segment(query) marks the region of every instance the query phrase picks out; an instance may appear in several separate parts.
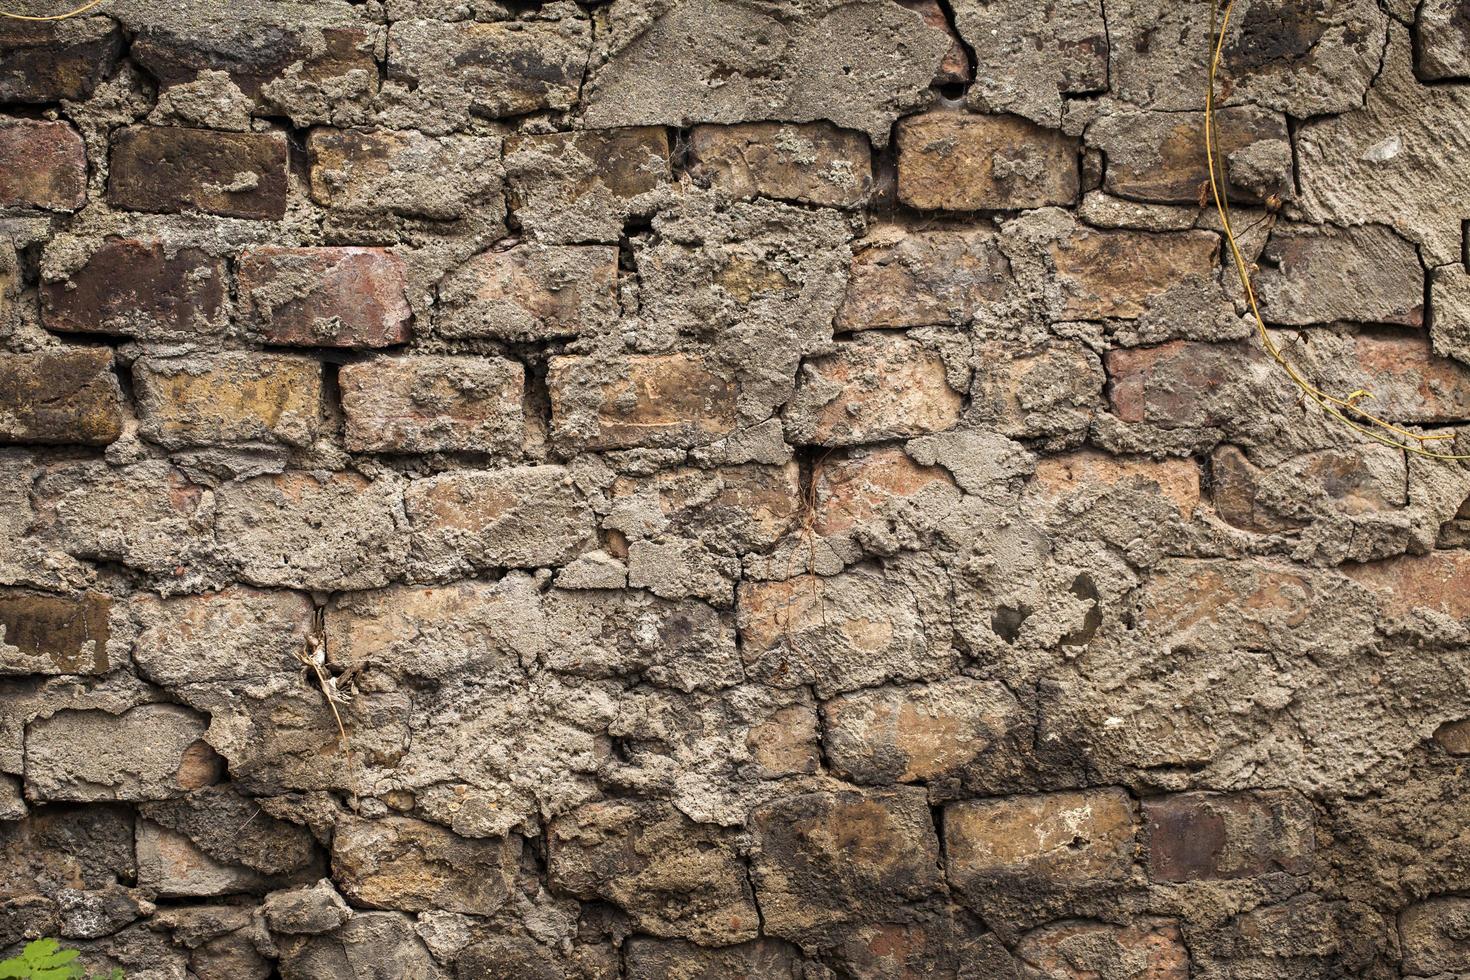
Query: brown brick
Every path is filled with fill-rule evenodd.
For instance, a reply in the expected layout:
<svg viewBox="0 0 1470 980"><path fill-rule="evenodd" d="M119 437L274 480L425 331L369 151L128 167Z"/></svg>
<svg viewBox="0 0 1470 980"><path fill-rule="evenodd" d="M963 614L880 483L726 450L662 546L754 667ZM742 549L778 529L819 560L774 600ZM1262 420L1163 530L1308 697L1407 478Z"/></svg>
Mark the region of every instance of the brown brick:
<svg viewBox="0 0 1470 980"><path fill-rule="evenodd" d="M283 132L234 133L144 125L125 128L113 137L108 199L117 208L149 212L178 212L195 210L223 216L277 221L285 215L287 192L287 137Z"/></svg>
<svg viewBox="0 0 1470 980"><path fill-rule="evenodd" d="M552 822L547 836L551 886L585 899L605 899L627 912L638 931L664 937L682 938L708 945L724 945L756 938L761 918L752 898L745 868L736 849L737 832L710 824L697 824L664 802L611 801L591 803Z"/></svg>
<svg viewBox="0 0 1470 980"><path fill-rule="evenodd" d="M760 122L724 126L704 125L694 127L690 135L690 171L696 181L738 198L768 197L830 207L856 207L866 199L872 188L871 152L866 135L822 123L788 123Z"/></svg>
<svg viewBox="0 0 1470 980"><path fill-rule="evenodd" d="M497 358L433 356L380 358L344 366L339 374L343 410L346 418L345 442L348 450L381 452L504 451L519 447L525 435L522 405L525 372L519 363Z"/></svg>
<svg viewBox="0 0 1470 980"><path fill-rule="evenodd" d="M795 703L777 709L765 719L751 726L746 737L746 747L762 778L771 779L794 775L812 775L821 768L817 711L809 704Z"/></svg>
<svg viewBox="0 0 1470 980"><path fill-rule="evenodd" d="M173 248L163 242L111 238L100 245L83 266L62 279L43 283L43 322L48 329L69 332L117 334L145 340L190 339L221 332L226 325L227 271L224 261L194 247Z"/></svg>
<svg viewBox="0 0 1470 980"><path fill-rule="evenodd" d="M1298 794L1280 789L1223 794L1202 792L1176 794L1145 801L1142 808L1147 829L1149 874L1154 881L1181 881L1246 878L1280 870L1294 874L1305 874L1311 869L1314 846L1312 810Z"/></svg>
<svg viewBox="0 0 1470 980"><path fill-rule="evenodd" d="M1047 499L1053 502L1065 501L1081 495L1123 487L1135 487L1159 494L1174 504L1182 518L1189 519L1200 500L1200 472L1194 461L1181 459L1151 460L1111 456L1091 448L1054 456L1043 456L1037 462L1033 486Z"/></svg>
<svg viewBox="0 0 1470 980"><path fill-rule="evenodd" d="M630 980L793 980L803 975L800 952L793 946L779 940L761 939L726 947L710 948L679 940L662 940L633 935L626 943L626 977Z"/></svg>
<svg viewBox="0 0 1470 980"><path fill-rule="evenodd" d="M345 215L377 218L387 213L433 220L454 220L462 217L471 207L489 201L480 210L489 215L498 208L502 182L498 138L460 135L433 137L414 131L318 129L312 130L307 139L310 197L317 203Z"/></svg>
<svg viewBox="0 0 1470 980"><path fill-rule="evenodd" d="M378 348L406 342L410 335L411 311L405 294L407 261L385 249L349 247L304 248L262 247L242 253L237 267L238 291L245 318L266 343L293 346L356 347Z"/></svg>
<svg viewBox="0 0 1470 980"><path fill-rule="evenodd" d="M319 432L321 417L322 376L320 363L300 357L242 353L199 354L178 358L140 358L132 367L140 418L140 435L169 448L197 445L266 443L301 446L309 444Z"/></svg>
<svg viewBox="0 0 1470 980"><path fill-rule="evenodd" d="M1122 789L1094 789L951 803L944 808L945 855L949 881L958 888L980 892L1004 883L1030 883L1063 887L1127 879L1132 874L1136 848L1136 826L1131 799Z"/></svg>
<svg viewBox="0 0 1470 980"><path fill-rule="evenodd" d="M0 102L43 103L86 99L101 79L111 75L123 45L122 31L115 20L105 17L86 17L46 23L31 23L8 20L0 21Z"/></svg>
<svg viewBox="0 0 1470 980"><path fill-rule="evenodd" d="M1199 290L1213 285L1219 245L1219 237L1208 231L1157 233L1122 230L1100 231L1079 227L1069 236L1052 245L1050 251L1062 302L1054 306L1053 315L1067 319L1136 318L1148 311L1151 301L1172 290Z"/></svg>
<svg viewBox="0 0 1470 980"><path fill-rule="evenodd" d="M1034 930L1021 939L1014 952L1027 969L1026 980L1093 980L1100 977L1116 977L1121 980L1189 980L1191 975L1190 954L1175 920L1147 917L1124 926L1092 922L1057 923Z"/></svg>
<svg viewBox="0 0 1470 980"><path fill-rule="evenodd" d="M22 354L0 354L0 441L63 444L106 445L116 440L122 433L121 394L117 379L112 372L113 353L109 348L69 347Z"/></svg>
<svg viewBox="0 0 1470 980"><path fill-rule="evenodd" d="M375 820L348 818L338 822L332 844L332 877L349 899L361 906L414 912L435 909L473 915L491 915L507 900L518 863L520 838L464 839L437 825L402 817L386 817Z"/></svg>
<svg viewBox="0 0 1470 980"><path fill-rule="evenodd" d="M950 44L941 61L932 83L937 86L942 85L962 84L971 81L973 74L965 48L961 40L950 25L944 10L936 0L898 0L902 6L919 14L928 28L945 33L950 39Z"/></svg>
<svg viewBox="0 0 1470 980"><path fill-rule="evenodd" d="M1242 449L1229 445L1219 446L1211 456L1211 500L1219 516L1236 527L1260 533L1276 533L1307 525L1314 513L1325 511L1352 516L1384 512L1404 507L1408 502L1405 490L1408 478L1403 455L1399 450L1367 443L1352 448L1328 449L1295 457L1269 467L1256 466Z"/></svg>
<svg viewBox="0 0 1470 980"><path fill-rule="evenodd" d="M1103 0L1060 0L1040 5L1023 0L988 0L978 3L964 0L951 8L958 33L971 46L977 67L975 81L964 96L967 107L990 112L1012 112L1045 125L1056 125L1069 113L1065 96L1108 91L1110 45Z"/></svg>
<svg viewBox="0 0 1470 980"><path fill-rule="evenodd" d="M1070 445L1081 442L1101 404L1106 377L1095 353L1078 342L1057 341L1032 349L1012 341L986 341L976 345L976 374L972 388L971 408L975 417L1009 438L1055 437Z"/></svg>
<svg viewBox="0 0 1470 980"><path fill-rule="evenodd" d="M259 590L235 586L216 592L166 598L144 593L131 599L128 610L140 627L132 652L139 674L153 683L170 686L216 682L265 681L301 667L298 659L306 650L315 612L310 596L300 592Z"/></svg>
<svg viewBox="0 0 1470 980"><path fill-rule="evenodd" d="M1421 976L1448 976L1470 971L1470 899L1457 896L1443 896L1429 899L1410 906L1398 915L1398 928L1402 951L1402 965L1406 975Z"/></svg>
<svg viewBox="0 0 1470 980"><path fill-rule="evenodd" d="M897 908L932 895L943 886L939 871L939 847L924 791L906 787L889 790L816 792L786 798L755 809L751 817L751 830L757 842L751 871L766 933L786 939L816 938L828 927L851 920L872 921Z"/></svg>
<svg viewBox="0 0 1470 980"><path fill-rule="evenodd" d="M1009 265L991 229L923 231L907 231L894 225L880 225L855 245L846 298L838 319L839 329L858 330L875 327L913 327L938 324L967 325L981 310L1005 297L1009 286Z"/></svg>
<svg viewBox="0 0 1470 980"><path fill-rule="evenodd" d="M0 206L36 207L52 210L75 210L85 204L87 183L87 156L81 136L68 123L29 119L0 119Z"/></svg>
<svg viewBox="0 0 1470 980"><path fill-rule="evenodd" d="M482 22L468 20L449 23L437 20L396 20L389 29L385 95L430 116L439 112L452 119L499 118L546 110L567 110L577 103L590 45L590 26L586 20L570 17L559 20Z"/></svg>
<svg viewBox="0 0 1470 980"><path fill-rule="evenodd" d="M1315 342L1305 347L1305 354L1295 362L1324 389L1341 395L1365 387L1375 396L1364 406L1377 415L1400 423L1427 424L1453 423L1463 419L1470 401L1470 366L1434 355L1429 338L1418 332L1370 331L1332 336L1312 335ZM1286 338L1278 338L1278 345L1285 343Z"/></svg>
<svg viewBox="0 0 1470 980"><path fill-rule="evenodd" d="M1240 409L1233 399L1240 393L1240 385L1255 376L1250 367L1257 359L1253 349L1242 344L1222 345L1175 341L1154 347L1113 350L1104 355L1110 382L1108 393L1114 415L1128 423L1148 422L1167 427L1210 426L1229 422Z"/></svg>
<svg viewBox="0 0 1470 980"><path fill-rule="evenodd" d="M922 466L914 462L901 448L883 448L843 459L819 462L813 476L816 510L813 529L821 535L837 534L875 522L884 523L907 503L924 506L923 501L933 501L946 510L959 501L953 478L940 466Z"/></svg>
<svg viewBox="0 0 1470 980"><path fill-rule="evenodd" d="M1077 140L1016 117L972 115L950 112L934 112L902 118L897 125L899 200L914 208L956 211L1013 210L1075 203L1080 187Z"/></svg>
<svg viewBox="0 0 1470 980"><path fill-rule="evenodd" d="M1437 727L1432 736L1435 742L1448 754L1454 756L1463 756L1470 755L1470 719L1461 719L1444 723Z"/></svg>
<svg viewBox="0 0 1470 980"><path fill-rule="evenodd" d="M505 140L505 164L510 186L510 207L522 226L540 239L551 242L617 242L627 216L648 210L639 199L671 183L670 150L666 131L661 127L646 127L510 136Z"/></svg>
<svg viewBox="0 0 1470 980"><path fill-rule="evenodd" d="M1136 200L1197 205L1208 188L1208 168L1203 154L1203 113L1123 112L1104 114L1087 129L1086 141L1107 156L1103 187L1111 194ZM1232 202L1260 201L1267 194L1282 194L1292 187L1292 154L1284 115L1244 106L1222 108L1217 115L1218 149L1223 160Z"/></svg>
<svg viewBox="0 0 1470 980"><path fill-rule="evenodd" d="M511 248L483 252L447 276L438 288L437 332L448 337L494 337L507 340L535 342L599 331L611 326L618 319L618 249L610 246L549 246L526 242Z"/></svg>
<svg viewBox="0 0 1470 980"><path fill-rule="evenodd" d="M0 589L0 674L104 674L111 668L107 647L110 634L111 598L101 593L90 592L70 596L35 593L12 589Z"/></svg>
<svg viewBox="0 0 1470 980"><path fill-rule="evenodd" d="M1277 224L1261 254L1261 269L1254 280L1262 314L1270 324L1307 325L1345 320L1422 327L1424 323L1424 274L1415 246L1383 226L1342 228Z"/></svg>
<svg viewBox="0 0 1470 980"><path fill-rule="evenodd" d="M618 449L645 446L691 446L709 443L731 431L736 426L736 391L734 383L714 373L702 357L685 354L631 356L613 362L605 358L552 357L548 381L552 404L551 432L553 441L568 449Z"/></svg>
<svg viewBox="0 0 1470 980"><path fill-rule="evenodd" d="M471 567L541 567L564 563L588 547L594 536L594 518L565 468L558 466L527 466L491 471L463 471L414 482L405 493L405 508L414 531L414 555L428 562L439 561Z"/></svg>
<svg viewBox="0 0 1470 980"><path fill-rule="evenodd" d="M875 688L835 697L822 706L825 753L835 774L858 783L875 784L920 782L932 785L940 780L971 777L980 785L994 785L997 779L1014 774L1014 754L1023 742L1029 743L1032 728L1015 698L998 682L954 678L929 684Z"/></svg>
<svg viewBox="0 0 1470 980"><path fill-rule="evenodd" d="M850 445L916 436L950 429L959 422L964 397L949 385L947 367L938 353L910 337L885 333L862 333L839 345L836 352L806 361L796 397L787 410L788 436L795 441L830 446Z"/></svg>
<svg viewBox="0 0 1470 980"><path fill-rule="evenodd" d="M1417 610L1432 610L1455 619L1470 617L1470 553L1462 550L1445 550L1423 555L1408 555L1365 564L1349 563L1340 567L1343 572L1378 595L1389 613L1394 616L1406 616Z"/></svg>

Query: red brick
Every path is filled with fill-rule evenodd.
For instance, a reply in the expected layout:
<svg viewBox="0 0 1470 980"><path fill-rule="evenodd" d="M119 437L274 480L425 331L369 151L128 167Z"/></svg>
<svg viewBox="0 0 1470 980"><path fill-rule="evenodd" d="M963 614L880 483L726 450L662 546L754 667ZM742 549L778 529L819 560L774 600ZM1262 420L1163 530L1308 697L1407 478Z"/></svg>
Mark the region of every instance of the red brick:
<svg viewBox="0 0 1470 980"><path fill-rule="evenodd" d="M1149 876L1157 882L1249 878L1276 871L1305 875L1312 868L1314 845L1312 808L1293 791L1266 790L1231 793L1190 792L1146 800L1142 807L1147 828Z"/></svg>
<svg viewBox="0 0 1470 980"><path fill-rule="evenodd" d="M942 467L917 465L902 449L885 448L840 460L819 462L814 474L816 516L813 527L817 533L825 535L837 534L874 521L884 521L905 502L924 497L956 504L959 496L953 480Z"/></svg>
<svg viewBox="0 0 1470 980"><path fill-rule="evenodd" d="M478 839L466 839L434 824L402 817L387 817L375 820L349 818L338 822L332 844L332 877L349 899L361 906L409 911L440 910L476 915L491 915L506 901L518 862L521 841L517 837Z"/></svg>
<svg viewBox="0 0 1470 980"><path fill-rule="evenodd" d="M1092 493L1105 493L1115 488L1136 487L1161 495L1175 505L1181 517L1189 519L1200 500L1200 472L1194 461L1178 459L1154 460L1115 457L1090 448L1054 456L1043 456L1037 462L1033 485L1048 501L1057 502Z"/></svg>
<svg viewBox="0 0 1470 980"><path fill-rule="evenodd" d="M265 343L293 346L355 347L379 348L408 341L412 314L405 294L407 263L403 258L381 248L335 247L311 248L263 247L242 253L237 270L238 292L245 317Z"/></svg>
<svg viewBox="0 0 1470 980"><path fill-rule="evenodd" d="M950 112L934 112L902 118L897 125L899 200L914 208L959 211L1026 209L1075 203L1080 187L1077 140L1017 117L972 115Z"/></svg>
<svg viewBox="0 0 1470 980"><path fill-rule="evenodd" d="M1036 347L1000 340L977 343L975 352L976 374L972 388L971 408L975 417L1009 438L1055 437L1069 446L1081 442L1101 402L1106 379L1096 354L1078 342L1056 341Z"/></svg>
<svg viewBox="0 0 1470 980"><path fill-rule="evenodd" d="M1401 451L1367 442L1359 446L1306 453L1269 467L1257 466L1239 446L1220 445L1211 456L1211 500L1219 516L1234 526L1259 533L1276 533L1307 525L1320 509L1351 516L1386 512L1406 506L1407 473Z"/></svg>
<svg viewBox="0 0 1470 980"><path fill-rule="evenodd" d="M735 428L736 385L712 371L703 358L685 354L633 356L612 362L605 358L561 357L551 358L548 383L552 402L552 440L570 449L618 449L645 446L692 446L711 442Z"/></svg>
<svg viewBox="0 0 1470 980"><path fill-rule="evenodd" d="M1099 231L1079 226L1073 233L1050 246L1050 252L1062 301L1053 307L1053 315L1067 319L1136 318L1148 311L1151 301L1172 290L1196 290L1213 284L1220 238L1208 231L1159 233L1124 230Z"/></svg>
<svg viewBox="0 0 1470 980"><path fill-rule="evenodd" d="M694 127L690 134L689 161L690 173L698 183L715 188L737 198L770 197L829 207L854 207L864 202L872 188L871 151L865 134L842 130L828 123L789 123L757 122L724 126L704 125Z"/></svg>
<svg viewBox="0 0 1470 980"><path fill-rule="evenodd" d="M121 392L116 376L112 373L113 353L109 348L71 347L20 354L0 353L0 442L27 442L59 444L105 445L115 441L122 433Z"/></svg>
<svg viewBox="0 0 1470 980"><path fill-rule="evenodd" d="M1416 610L1431 610L1456 619L1470 618L1470 552L1462 550L1446 550L1423 555L1410 555L1364 564L1349 563L1340 567L1343 572L1378 595L1389 613L1394 616L1406 616Z"/></svg>
<svg viewBox="0 0 1470 980"><path fill-rule="evenodd" d="M62 280L43 283L43 322L48 329L70 332L115 334L147 340L195 338L220 332L225 328L228 275L224 261L194 247L175 248L163 242L111 238L100 245L83 266Z"/></svg>
<svg viewBox="0 0 1470 980"><path fill-rule="evenodd" d="M1239 392L1239 386L1260 375L1250 369L1257 359L1254 350L1243 344L1215 345L1175 340L1155 347L1112 350L1104 356L1110 380L1109 395L1113 412L1126 423L1146 422L1175 427L1220 425L1231 420L1239 409L1231 397Z"/></svg>
<svg viewBox="0 0 1470 980"><path fill-rule="evenodd" d="M1124 880L1131 875L1135 857L1136 823L1129 794L1120 789L1100 789L958 802L944 807L945 861L951 883L961 889L985 890L999 883L1020 881L1063 887L1091 882Z"/></svg>
<svg viewBox="0 0 1470 980"><path fill-rule="evenodd" d="M40 23L0 20L0 101L38 104L84 99L90 95L98 82L111 74L123 45L122 30L115 20L105 17L85 17L56 22Z"/></svg>
<svg viewBox="0 0 1470 980"><path fill-rule="evenodd" d="M1188 980L1191 976L1190 956L1177 923L1170 919L1145 918L1125 926L1091 922L1059 923L1042 927L1027 934L1016 947L1016 955L1026 966L1026 980L1094 980L1105 977L1121 980Z"/></svg>
<svg viewBox="0 0 1470 980"><path fill-rule="evenodd" d="M101 593L90 592L77 595L52 595L0 588L0 674L104 674L110 667L107 647L110 631L111 598Z"/></svg>
<svg viewBox="0 0 1470 980"><path fill-rule="evenodd" d="M1315 332L1306 357L1297 362L1310 368L1309 373L1324 389L1342 394L1364 387L1375 396L1364 404L1367 411L1400 423L1427 424L1453 423L1465 418L1470 401L1470 367L1457 361L1433 355L1429 338L1421 333L1387 332L1365 332L1336 340L1325 338L1325 344Z"/></svg>
<svg viewBox="0 0 1470 980"><path fill-rule="evenodd" d="M144 125L125 128L113 137L108 197L114 207L145 212L178 212L195 210L223 216L253 219L280 219L285 215L287 192L287 137L283 132L234 133Z"/></svg>
<svg viewBox="0 0 1470 980"><path fill-rule="evenodd" d="M381 452L502 451L519 447L525 435L522 405L525 372L520 364L505 359L482 357L411 356L376 359L344 366L339 373L346 424L345 440L348 450Z"/></svg>
<svg viewBox="0 0 1470 980"><path fill-rule="evenodd" d="M611 246L549 246L528 242L505 249L492 249L473 258L443 279L438 290L437 332L450 337L495 337L508 340L537 341L578 335L610 326L618 318L618 250Z"/></svg>
<svg viewBox="0 0 1470 980"><path fill-rule="evenodd" d="M415 482L405 491L404 506L414 533L413 555L438 567L544 567L563 564L587 549L595 537L595 519L567 470L561 466L545 465L482 471L462 470Z"/></svg>
<svg viewBox="0 0 1470 980"><path fill-rule="evenodd" d="M872 228L865 239L855 243L845 303L839 315L838 326L849 331L877 327L914 327L939 324L967 324L983 309L1005 297L1009 283L1009 263L1001 250L995 234L991 229L908 231L892 224Z"/></svg>
<svg viewBox="0 0 1470 980"><path fill-rule="evenodd" d="M81 207L86 201L87 165L86 151L81 136L67 123L28 119L0 119L0 206L36 207L52 210L74 210Z"/></svg>
<svg viewBox="0 0 1470 980"><path fill-rule="evenodd" d="M960 84L970 81L973 75L964 45L951 26L945 11L936 0L899 0L899 4L921 15L926 26L931 29L943 32L950 37L950 45L943 57L933 80L934 85Z"/></svg>

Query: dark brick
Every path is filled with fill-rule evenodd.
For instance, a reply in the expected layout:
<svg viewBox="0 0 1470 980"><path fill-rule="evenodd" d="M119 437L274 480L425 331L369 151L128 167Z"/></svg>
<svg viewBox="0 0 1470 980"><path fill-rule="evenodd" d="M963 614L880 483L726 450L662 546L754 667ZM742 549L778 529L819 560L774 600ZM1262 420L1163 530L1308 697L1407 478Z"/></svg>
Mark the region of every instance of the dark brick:
<svg viewBox="0 0 1470 980"><path fill-rule="evenodd" d="M76 347L17 354L0 354L0 441L63 444L104 445L115 441L122 433L120 387L112 371L113 352L108 348Z"/></svg>
<svg viewBox="0 0 1470 980"><path fill-rule="evenodd" d="M1181 881L1248 878L1278 870L1303 875L1312 868L1313 820L1311 808L1295 793L1278 789L1225 794L1198 792L1172 795L1145 801L1143 807L1147 827L1150 877L1156 881Z"/></svg>
<svg viewBox="0 0 1470 980"><path fill-rule="evenodd" d="M73 596L51 595L14 590L0 590L0 674L102 674L109 669L107 644L110 633L109 616L113 601L107 595L91 592Z"/></svg>
<svg viewBox="0 0 1470 980"><path fill-rule="evenodd" d="M46 282L42 287L43 321L48 329L72 332L115 334L148 340L193 337L220 332L224 328L227 274L224 262L195 247L173 248L159 241L112 239L104 242L82 267L63 280Z"/></svg>
<svg viewBox="0 0 1470 980"><path fill-rule="evenodd" d="M31 23L0 19L0 102L41 103L83 99L90 95L99 80L109 75L115 66L123 44L122 31L114 20L104 17L86 17L57 22Z"/></svg>
<svg viewBox="0 0 1470 980"><path fill-rule="evenodd" d="M287 138L283 132L237 133L152 126L135 126L121 130L113 140L108 198L116 207L147 212L174 212L194 210L230 217L277 220L285 215L287 190Z"/></svg>
<svg viewBox="0 0 1470 980"><path fill-rule="evenodd" d="M86 154L81 136L67 123L28 119L0 119L0 206L36 207L52 210L76 210L85 202L87 173Z"/></svg>

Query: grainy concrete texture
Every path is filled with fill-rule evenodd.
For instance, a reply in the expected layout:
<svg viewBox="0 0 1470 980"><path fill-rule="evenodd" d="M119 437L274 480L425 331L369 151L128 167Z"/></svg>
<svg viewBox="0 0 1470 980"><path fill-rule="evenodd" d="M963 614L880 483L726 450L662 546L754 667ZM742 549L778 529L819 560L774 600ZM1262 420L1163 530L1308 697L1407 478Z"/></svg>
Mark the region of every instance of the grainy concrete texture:
<svg viewBox="0 0 1470 980"><path fill-rule="evenodd" d="M45 934L136 980L1304 980L1470 978L1470 466L1412 458L1324 420L1261 350L1203 190L1202 117L1210 12L1207 0L109 0L85 16L54 24L0 24L0 957ZM1238 0L1224 54L1219 125L1232 201L1270 329L1302 371L1336 393L1371 388L1377 413L1470 453L1470 7L1462 0ZM9 9L51 14L63 0L0 0Z"/></svg>

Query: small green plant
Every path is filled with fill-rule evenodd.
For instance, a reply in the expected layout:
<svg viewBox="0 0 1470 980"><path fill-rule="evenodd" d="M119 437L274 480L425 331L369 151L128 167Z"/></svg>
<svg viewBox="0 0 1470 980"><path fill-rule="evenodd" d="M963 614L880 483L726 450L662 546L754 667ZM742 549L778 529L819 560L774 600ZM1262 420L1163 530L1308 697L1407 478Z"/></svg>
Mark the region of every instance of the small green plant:
<svg viewBox="0 0 1470 980"><path fill-rule="evenodd" d="M0 962L0 980L88 980L89 976L82 967L74 962L80 954L78 950L62 949L57 940L47 938L34 941L26 945L20 955ZM114 968L108 975L95 975L91 980L124 980L122 969Z"/></svg>

